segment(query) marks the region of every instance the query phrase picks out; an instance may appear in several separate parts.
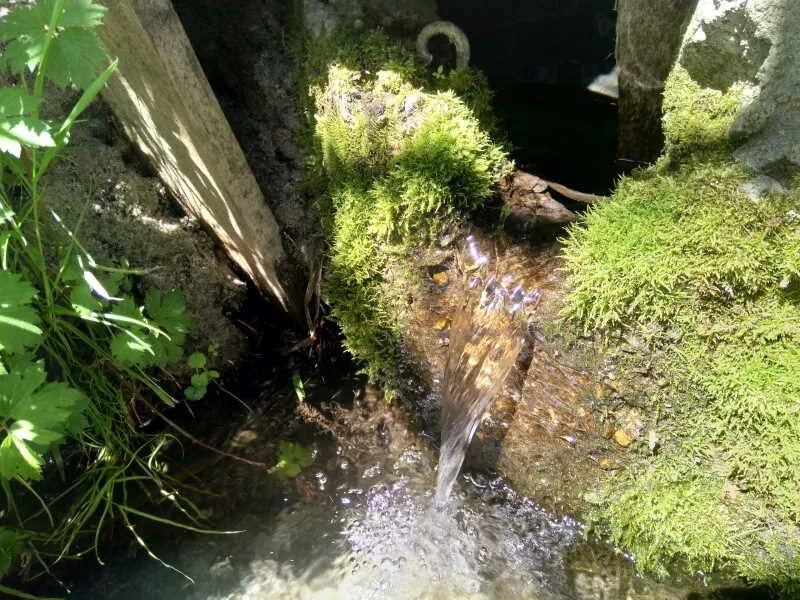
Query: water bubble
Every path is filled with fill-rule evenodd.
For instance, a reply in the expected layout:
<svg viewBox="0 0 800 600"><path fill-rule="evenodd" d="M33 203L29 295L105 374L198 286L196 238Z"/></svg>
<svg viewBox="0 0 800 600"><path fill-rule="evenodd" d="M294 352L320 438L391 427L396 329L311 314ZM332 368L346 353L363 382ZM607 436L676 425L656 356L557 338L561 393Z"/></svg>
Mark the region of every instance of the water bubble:
<svg viewBox="0 0 800 600"><path fill-rule="evenodd" d="M363 478L368 479L375 478L381 474L381 468L379 464L375 464L363 470L362 476Z"/></svg>

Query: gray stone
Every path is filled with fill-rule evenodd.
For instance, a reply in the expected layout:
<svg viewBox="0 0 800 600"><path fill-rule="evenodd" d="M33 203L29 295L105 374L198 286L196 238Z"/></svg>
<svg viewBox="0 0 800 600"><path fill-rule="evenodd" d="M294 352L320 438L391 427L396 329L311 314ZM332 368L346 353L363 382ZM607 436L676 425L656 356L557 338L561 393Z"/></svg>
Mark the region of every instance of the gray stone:
<svg viewBox="0 0 800 600"><path fill-rule="evenodd" d="M415 34L429 22L437 20L436 4L434 0L304 0L304 18L306 29L316 37L326 31L330 32L338 27L361 28L381 27L409 35Z"/></svg>
<svg viewBox="0 0 800 600"><path fill-rule="evenodd" d="M662 126L662 100L665 81L671 70L678 55L683 34L698 0L617 0L618 17L617 28L616 57L619 70L619 132L618 155L623 167L629 167L654 161L662 153L664 141Z"/></svg>
<svg viewBox="0 0 800 600"><path fill-rule="evenodd" d="M706 87L724 91L735 83L745 81L755 84L758 71L769 54L771 43L769 39L758 34L756 24L747 11L744 0L727 3L709 14L705 14L705 6L701 5L697 11L703 11L704 15L690 31L682 51L681 62L695 81Z"/></svg>
<svg viewBox="0 0 800 600"><path fill-rule="evenodd" d="M734 156L740 162L759 171L768 172L800 167L800 34L800 3L793 0L700 0L684 40L680 61L694 79L702 85L718 89L726 89L736 83L744 88L744 103L732 129L733 136L739 140Z"/></svg>
<svg viewBox="0 0 800 600"><path fill-rule="evenodd" d="M766 175L759 175L747 181L740 186L741 191L754 201L758 201L769 193L774 192L781 193L787 191L778 181Z"/></svg>

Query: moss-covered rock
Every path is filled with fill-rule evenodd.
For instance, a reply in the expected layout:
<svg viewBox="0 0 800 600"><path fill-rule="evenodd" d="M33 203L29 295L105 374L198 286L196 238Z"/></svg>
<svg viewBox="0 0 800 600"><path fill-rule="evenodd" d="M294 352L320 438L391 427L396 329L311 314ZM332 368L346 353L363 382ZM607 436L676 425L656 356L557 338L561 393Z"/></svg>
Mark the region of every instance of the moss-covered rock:
<svg viewBox="0 0 800 600"><path fill-rule="evenodd" d="M753 173L732 161L729 131L739 109L737 88L724 93L699 87L680 66L675 68L665 93L667 152L655 166L622 179L610 201L591 210L565 241L565 257L570 291L563 313L567 321L612 340L635 335L645 341L638 353L660 377L659 385L632 393L631 401L648 409L654 420L654 443L640 445L639 461L609 484L596 518L609 526L612 541L635 554L641 569L661 575L684 568L705 571L727 566L752 581L774 585L791 597L800 590L800 271L800 195L796 190L752 199L741 186Z"/></svg>
<svg viewBox="0 0 800 600"><path fill-rule="evenodd" d="M328 275L324 292L345 335L347 349L364 364L367 374L380 381L391 382L397 376L407 315L407 292L415 276L408 267L408 257L416 250L425 248L491 195L495 183L510 165L505 154L481 125L472 107L485 110L488 105L486 88L479 76L462 71L433 78L415 65L412 50L376 31L359 36L336 34L315 41L309 52L309 79L313 106L313 157L309 166L319 189L319 209L330 246ZM468 100L462 100L450 87L463 88Z"/></svg>

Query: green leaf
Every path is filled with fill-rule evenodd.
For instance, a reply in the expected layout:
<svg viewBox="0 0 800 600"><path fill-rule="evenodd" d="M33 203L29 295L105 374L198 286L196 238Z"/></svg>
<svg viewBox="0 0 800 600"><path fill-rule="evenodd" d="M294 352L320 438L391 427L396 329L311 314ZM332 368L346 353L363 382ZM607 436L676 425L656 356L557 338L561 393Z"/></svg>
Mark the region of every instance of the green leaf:
<svg viewBox="0 0 800 600"><path fill-rule="evenodd" d="M207 361L206 356L202 353L198 352L194 352L189 356L187 360L187 364L190 368L199 370L205 368Z"/></svg>
<svg viewBox="0 0 800 600"><path fill-rule="evenodd" d="M22 539L17 533L4 527L0 527L0 579L8 574L15 558L19 555L23 548Z"/></svg>
<svg viewBox="0 0 800 600"><path fill-rule="evenodd" d="M74 28L59 33L51 43L48 61L46 67L46 74L52 81L62 88L72 83L83 89L88 88L94 81L100 68L107 60L105 52L97 34L90 30Z"/></svg>
<svg viewBox="0 0 800 600"><path fill-rule="evenodd" d="M28 94L23 88L17 87L5 87L0 89L0 117L16 117L33 114L41 103L41 99Z"/></svg>
<svg viewBox="0 0 800 600"><path fill-rule="evenodd" d="M185 335L173 334L171 339L161 336L153 339L153 343L156 353L156 359L153 364L162 368L180 361L183 355L183 344L185 341Z"/></svg>
<svg viewBox="0 0 800 600"><path fill-rule="evenodd" d="M54 0L41 0L31 6L19 6L12 9L0 25L0 39L9 42L2 57L3 62L15 73L22 71L26 66L32 71L36 69L43 59L47 40L47 30L54 5Z"/></svg>
<svg viewBox="0 0 800 600"><path fill-rule="evenodd" d="M37 345L41 339L42 331L38 326L40 321L38 313L27 305L36 297L36 290L25 281L19 275L4 271L0 271L0 348L9 352L22 352L26 349Z"/></svg>
<svg viewBox="0 0 800 600"><path fill-rule="evenodd" d="M98 320L97 315L103 308L103 303L96 299L92 293L89 287L85 282L81 283L73 287L70 293L70 303L75 311L82 319L94 321Z"/></svg>
<svg viewBox="0 0 800 600"><path fill-rule="evenodd" d="M183 355L183 346L188 332L192 324L192 317L185 313L186 307L184 297L177 289L162 295L158 289L152 288L147 293L145 299L145 310L147 315L170 336L157 335L153 336L153 343L158 359L154 364L162 367L180 360Z"/></svg>
<svg viewBox="0 0 800 600"><path fill-rule="evenodd" d="M191 377L191 382L192 386L197 387L207 387L209 380L209 376L204 372L196 374Z"/></svg>
<svg viewBox="0 0 800 600"><path fill-rule="evenodd" d="M74 414L76 408L81 409L87 405L87 399L82 393L64 383L57 382L47 384L25 401L19 401L7 415L20 421L27 421L35 424L38 429L45 428L52 431L63 433L70 417Z"/></svg>
<svg viewBox="0 0 800 600"><path fill-rule="evenodd" d="M113 357L116 361L123 365L136 365L144 367L151 366L156 356L156 352L150 339L140 330L133 330L127 329L113 337L110 345Z"/></svg>
<svg viewBox="0 0 800 600"><path fill-rule="evenodd" d="M205 396L207 392L207 388L201 387L190 386L184 390L184 394L186 398L192 401L196 401L200 400Z"/></svg>
<svg viewBox="0 0 800 600"><path fill-rule="evenodd" d="M62 17L59 23L61 27L96 27L102 25L104 16L107 10L105 7L94 3L90 0L74 0L67 3Z"/></svg>
<svg viewBox="0 0 800 600"><path fill-rule="evenodd" d="M162 295L158 289L152 287L145 295L145 309L149 317L156 321L160 327L170 334L180 333L185 335L190 329L193 321L190 315L186 314L186 304L182 293L178 290L174 290Z"/></svg>
<svg viewBox="0 0 800 600"><path fill-rule="evenodd" d="M53 445L61 442L69 434L77 434L83 422L81 415L88 405L88 399L80 392L63 383L44 383L46 378L42 362L15 368L9 373L0 376L0 420L7 434L0 446L0 478L9 479L19 476L29 479L37 479L40 475L44 453Z"/></svg>
<svg viewBox="0 0 800 600"><path fill-rule="evenodd" d="M163 295L159 290L153 288L147 291L144 309L138 309L131 299L126 299L116 304L114 310L106 314L105 318L124 328L123 332L114 337L112 341L112 352L115 358L123 364L133 364L144 368L152 366L165 367L180 360L183 355L183 345L192 320L190 316L185 314L185 303L179 291L173 291ZM144 316L145 310L149 319Z"/></svg>
<svg viewBox="0 0 800 600"><path fill-rule="evenodd" d="M0 137L3 141L3 150L19 159L22 145L33 148L48 147L54 147L55 143L49 130L49 126L44 122L32 117L22 117L0 121Z"/></svg>
<svg viewBox="0 0 800 600"><path fill-rule="evenodd" d="M0 308L3 308L16 305L25 305L30 303L36 296L36 290L19 275L7 272L0 272Z"/></svg>
<svg viewBox="0 0 800 600"><path fill-rule="evenodd" d="M278 461L275 466L269 471L279 477L295 477L305 468L312 465L314 461L313 454L311 450L299 444L291 442L280 442L278 453Z"/></svg>
<svg viewBox="0 0 800 600"><path fill-rule="evenodd" d="M33 5L15 7L0 24L0 38L8 42L0 61L15 74L26 68L32 72L41 67L47 53L46 76L63 88L71 82L82 88L86 88L94 82L98 66L106 61L106 56L99 38L91 29L101 24L105 8L88 0L67 0L61 14L57 16L55 35L48 45L51 18L55 7L55 0L40 0Z"/></svg>
<svg viewBox="0 0 800 600"><path fill-rule="evenodd" d="M128 327L134 330L137 328L153 331L157 333L163 333L156 327L150 324L143 314L141 309L137 307L133 300L129 298L125 298L115 304L111 311L104 314L104 318L113 323L121 327Z"/></svg>
<svg viewBox="0 0 800 600"><path fill-rule="evenodd" d="M13 436L7 435L0 445L0 479L10 480L18 476L28 480L34 480L39 479L41 471L42 457L34 452L25 443L20 444L25 454L21 454Z"/></svg>
<svg viewBox="0 0 800 600"><path fill-rule="evenodd" d="M55 144L50 127L47 123L33 116L40 104L40 100L28 94L24 89L18 87L0 88L0 150L19 158L22 146L35 147L53 147Z"/></svg>
<svg viewBox="0 0 800 600"><path fill-rule="evenodd" d="M6 41L23 36L31 36L46 31L55 4L54 0L42 0L32 5L14 7L0 24L0 38Z"/></svg>
<svg viewBox="0 0 800 600"><path fill-rule="evenodd" d="M18 159L21 155L22 151L22 147L20 143L12 139L6 138L0 135L0 152L8 154Z"/></svg>

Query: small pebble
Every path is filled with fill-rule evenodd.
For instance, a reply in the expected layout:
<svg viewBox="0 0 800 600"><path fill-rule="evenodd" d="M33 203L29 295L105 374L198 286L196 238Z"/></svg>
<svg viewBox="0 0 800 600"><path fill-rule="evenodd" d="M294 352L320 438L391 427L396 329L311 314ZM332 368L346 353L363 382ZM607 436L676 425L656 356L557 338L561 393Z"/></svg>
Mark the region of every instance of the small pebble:
<svg viewBox="0 0 800 600"><path fill-rule="evenodd" d="M631 438L624 430L618 429L614 434L614 441L623 448L627 448L632 442Z"/></svg>

